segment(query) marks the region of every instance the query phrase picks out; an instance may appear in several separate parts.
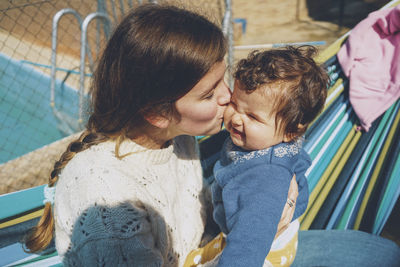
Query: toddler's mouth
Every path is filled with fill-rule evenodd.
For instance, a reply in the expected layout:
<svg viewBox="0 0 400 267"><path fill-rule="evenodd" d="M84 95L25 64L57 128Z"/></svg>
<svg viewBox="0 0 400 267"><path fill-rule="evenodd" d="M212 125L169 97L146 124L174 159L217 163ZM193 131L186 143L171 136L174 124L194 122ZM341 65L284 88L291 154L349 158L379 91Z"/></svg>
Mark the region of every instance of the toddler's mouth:
<svg viewBox="0 0 400 267"><path fill-rule="evenodd" d="M244 135L244 133L240 131L239 131L232 127L231 130L231 134L240 138L242 138Z"/></svg>

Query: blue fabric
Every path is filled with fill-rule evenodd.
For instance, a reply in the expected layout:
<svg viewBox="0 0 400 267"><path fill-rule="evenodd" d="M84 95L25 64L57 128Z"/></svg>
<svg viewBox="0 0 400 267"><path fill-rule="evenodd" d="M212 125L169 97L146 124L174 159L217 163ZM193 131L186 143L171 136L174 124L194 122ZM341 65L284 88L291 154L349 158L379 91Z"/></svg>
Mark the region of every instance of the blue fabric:
<svg viewBox="0 0 400 267"><path fill-rule="evenodd" d="M375 267L379 266L392 267L400 267L400 247L392 241L379 236L360 231L352 230L309 230L307 231L299 231L298 242L298 249L292 267L308 267L313 266L336 267Z"/></svg>
<svg viewBox="0 0 400 267"><path fill-rule="evenodd" d="M221 153L221 157L214 167L214 174L215 180L211 187L214 209L213 213L214 219L221 229L227 236L227 244L221 256L218 266L227 266L231 267L238 266L262 266L269 251L277 230L277 226L279 222L287 199L290 182L295 173L298 184L299 194L296 203L294 219L304 213L308 203L308 187L305 172L311 164L311 160L307 153L301 148L301 140L280 144L263 150L253 151L246 151L234 145L229 137L225 142Z"/></svg>

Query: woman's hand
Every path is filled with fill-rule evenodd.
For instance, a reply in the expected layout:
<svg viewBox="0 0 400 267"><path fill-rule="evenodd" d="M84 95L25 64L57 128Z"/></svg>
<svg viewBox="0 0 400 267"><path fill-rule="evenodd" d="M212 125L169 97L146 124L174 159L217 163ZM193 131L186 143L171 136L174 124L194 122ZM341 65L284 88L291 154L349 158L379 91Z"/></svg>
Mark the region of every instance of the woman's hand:
<svg viewBox="0 0 400 267"><path fill-rule="evenodd" d="M277 228L277 232L275 238L276 238L287 229L293 217L295 209L297 197L298 197L298 186L296 180L296 176L294 175L291 181L289 190L288 195L287 201L284 207L280 221Z"/></svg>

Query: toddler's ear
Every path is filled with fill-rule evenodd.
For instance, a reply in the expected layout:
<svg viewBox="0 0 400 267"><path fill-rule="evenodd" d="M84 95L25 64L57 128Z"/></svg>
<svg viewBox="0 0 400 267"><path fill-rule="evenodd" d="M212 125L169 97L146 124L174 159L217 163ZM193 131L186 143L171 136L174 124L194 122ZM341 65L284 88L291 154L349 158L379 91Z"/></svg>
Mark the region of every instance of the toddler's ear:
<svg viewBox="0 0 400 267"><path fill-rule="evenodd" d="M147 114L149 115L144 115L145 120L150 124L161 129L164 129L168 127L170 123L170 120L167 118L163 116L154 114Z"/></svg>
<svg viewBox="0 0 400 267"><path fill-rule="evenodd" d="M298 126L299 131L303 131L306 126L302 124L299 123Z"/></svg>
<svg viewBox="0 0 400 267"><path fill-rule="evenodd" d="M283 141L285 142L289 142L293 140L294 138L298 136L298 134L296 133L287 133L289 134L285 134ZM303 132L303 131L306 126L302 124L298 124L298 132Z"/></svg>
<svg viewBox="0 0 400 267"><path fill-rule="evenodd" d="M295 135L296 134L290 133L288 134L286 134L283 139L283 142L287 142L285 143L292 141Z"/></svg>

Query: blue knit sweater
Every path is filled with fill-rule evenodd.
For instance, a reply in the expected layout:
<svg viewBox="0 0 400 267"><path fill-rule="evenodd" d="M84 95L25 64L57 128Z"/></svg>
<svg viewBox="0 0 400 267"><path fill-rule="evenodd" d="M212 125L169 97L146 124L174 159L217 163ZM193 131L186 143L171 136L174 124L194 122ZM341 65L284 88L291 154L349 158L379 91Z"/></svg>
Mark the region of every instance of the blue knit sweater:
<svg viewBox="0 0 400 267"><path fill-rule="evenodd" d="M221 152L221 157L214 167L215 180L211 187L214 210L213 215L215 220L227 237L227 242L220 259L218 266L226 266L233 267L237 266L250 267L262 266L269 251L277 230L277 226L280 220L284 206L287 200L290 181L295 173L300 193L296 202L296 208L293 219L299 217L306 209L308 202L308 186L305 173L311 164L311 160L307 153L301 148L301 140L294 141L289 143L282 143L266 149L254 151L246 151L234 145L228 137Z"/></svg>

